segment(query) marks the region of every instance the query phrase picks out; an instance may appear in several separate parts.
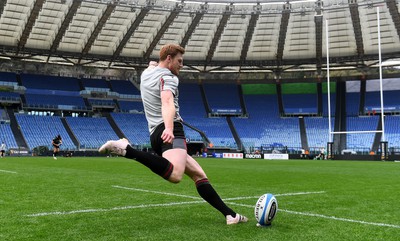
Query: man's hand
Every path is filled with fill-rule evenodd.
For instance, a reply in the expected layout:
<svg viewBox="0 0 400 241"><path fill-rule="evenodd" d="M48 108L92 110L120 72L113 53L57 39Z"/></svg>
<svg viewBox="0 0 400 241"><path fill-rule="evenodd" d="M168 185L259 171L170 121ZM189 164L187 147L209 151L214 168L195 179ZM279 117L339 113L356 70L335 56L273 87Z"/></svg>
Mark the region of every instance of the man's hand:
<svg viewBox="0 0 400 241"><path fill-rule="evenodd" d="M170 143L172 144L174 139L173 130L174 129L166 128L163 132L161 136L162 139L164 143Z"/></svg>

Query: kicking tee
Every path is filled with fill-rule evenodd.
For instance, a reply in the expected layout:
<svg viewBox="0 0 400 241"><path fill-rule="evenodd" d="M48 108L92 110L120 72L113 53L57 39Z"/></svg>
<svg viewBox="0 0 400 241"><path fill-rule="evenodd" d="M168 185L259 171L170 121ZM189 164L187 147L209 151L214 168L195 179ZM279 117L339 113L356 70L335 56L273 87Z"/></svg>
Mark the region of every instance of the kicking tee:
<svg viewBox="0 0 400 241"><path fill-rule="evenodd" d="M156 68L149 68L144 71L141 76L141 81L140 88L142 100L150 134L152 134L157 126L163 122L162 114L161 101L161 91L167 90L171 91L174 97L174 102L176 113L174 121L182 120L179 114L178 95L179 96L178 90L179 80L168 68L154 67Z"/></svg>

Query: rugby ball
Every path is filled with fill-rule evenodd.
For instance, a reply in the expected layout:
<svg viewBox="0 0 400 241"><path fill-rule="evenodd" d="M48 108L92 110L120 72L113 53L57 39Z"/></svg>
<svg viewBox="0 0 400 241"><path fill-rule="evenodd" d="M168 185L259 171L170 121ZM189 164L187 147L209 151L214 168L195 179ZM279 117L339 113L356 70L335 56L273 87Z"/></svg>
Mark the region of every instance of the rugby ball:
<svg viewBox="0 0 400 241"><path fill-rule="evenodd" d="M255 217L259 226L270 226L278 210L278 203L274 195L269 193L268 193L261 196L256 203L254 213L255 211Z"/></svg>

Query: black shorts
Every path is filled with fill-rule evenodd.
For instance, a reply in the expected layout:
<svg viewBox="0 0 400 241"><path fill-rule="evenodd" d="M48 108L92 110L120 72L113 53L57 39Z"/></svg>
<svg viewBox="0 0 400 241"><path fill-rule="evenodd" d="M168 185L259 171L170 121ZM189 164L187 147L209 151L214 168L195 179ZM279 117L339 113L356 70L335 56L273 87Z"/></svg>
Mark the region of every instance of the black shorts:
<svg viewBox="0 0 400 241"><path fill-rule="evenodd" d="M174 122L174 129L173 133L175 138L174 139L172 144L170 143L164 143L161 137L162 134L165 128L164 123L161 124L156 127L155 131L151 134L150 139L152 148L158 155L162 156L162 153L168 150L177 148L179 149L183 149L187 150L186 144L186 140L183 128L183 125L179 122Z"/></svg>
<svg viewBox="0 0 400 241"><path fill-rule="evenodd" d="M57 149L59 149L61 147L53 144L53 147Z"/></svg>

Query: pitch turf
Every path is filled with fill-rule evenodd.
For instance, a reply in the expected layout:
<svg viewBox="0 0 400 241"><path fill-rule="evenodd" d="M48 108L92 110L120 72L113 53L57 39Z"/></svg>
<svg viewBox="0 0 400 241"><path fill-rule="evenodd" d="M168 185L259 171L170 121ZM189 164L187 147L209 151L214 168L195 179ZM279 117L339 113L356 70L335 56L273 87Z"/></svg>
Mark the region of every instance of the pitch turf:
<svg viewBox="0 0 400 241"><path fill-rule="evenodd" d="M388 162L279 160L251 160L199 159L213 185L223 198L227 198L230 206L250 219L249 223L233 226L227 226L223 216L199 199L192 181L186 178L178 185L168 183L134 161L123 158L61 158L54 160L50 157L0 158L0 240L183 240L346 240L400 240L400 163ZM271 228L256 228L253 209L258 196L268 192L276 194L279 205L279 210Z"/></svg>

